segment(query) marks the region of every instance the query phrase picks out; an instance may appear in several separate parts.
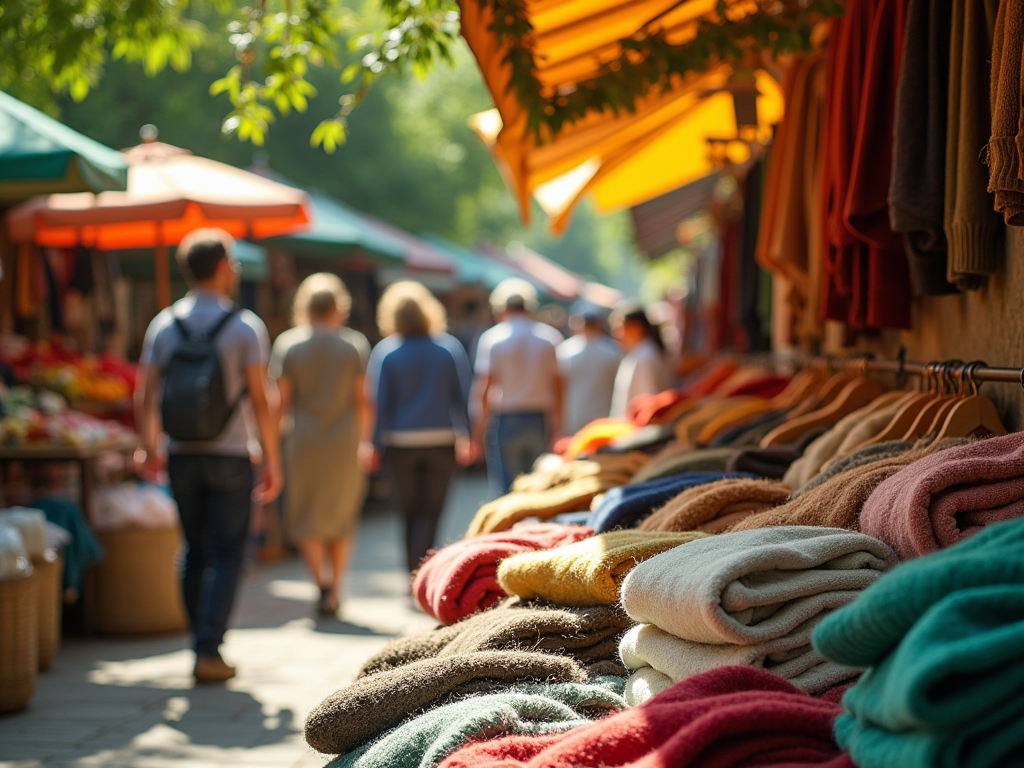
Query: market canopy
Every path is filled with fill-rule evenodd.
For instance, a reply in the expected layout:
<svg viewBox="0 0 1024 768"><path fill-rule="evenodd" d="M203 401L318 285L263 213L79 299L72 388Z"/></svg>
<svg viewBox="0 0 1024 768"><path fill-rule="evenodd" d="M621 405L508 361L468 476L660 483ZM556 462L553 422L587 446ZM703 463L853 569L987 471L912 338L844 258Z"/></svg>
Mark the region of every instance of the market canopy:
<svg viewBox="0 0 1024 768"><path fill-rule="evenodd" d="M320 193L310 193L313 214L310 226L300 231L267 238L261 243L294 253L318 256L333 256L359 249L384 266L401 266L405 264L408 250L407 244L371 222L365 216L330 196Z"/></svg>
<svg viewBox="0 0 1024 768"><path fill-rule="evenodd" d="M630 207L703 177L727 159L741 163L750 154L749 142L767 139L783 108L781 88L768 73L725 62L726 52L749 65L730 33L775 28L787 31L764 45L774 53L807 47L816 2L778 2L778 13L760 3L738 0L540 0L525 3L508 0L462 0L462 32L478 62L497 109L475 116L471 123L491 149L517 197L524 220L529 218L531 196L536 198L558 231L564 229L574 206L590 192L601 211ZM637 81L646 87L642 93L633 93Z"/></svg>
<svg viewBox="0 0 1024 768"><path fill-rule="evenodd" d="M187 233L203 227L220 227L237 238L259 239L289 232L309 223L308 198L304 192L232 166L196 156L186 150L153 141L123 151L129 166L127 191L52 195L32 199L12 209L6 218L12 241L56 247L91 246L104 250L155 248L158 303L166 307L170 301L170 279L166 248L179 243Z"/></svg>
<svg viewBox="0 0 1024 768"><path fill-rule="evenodd" d="M267 278L270 272L269 258L266 248L243 240L236 240L234 254L241 267L241 279L257 283ZM118 260L120 273L125 277L138 280L151 280L155 277L153 253L143 248L112 252ZM178 268L177 261L172 258L172 273L180 281L185 279ZM175 255L175 247L171 247L169 250L171 258Z"/></svg>
<svg viewBox="0 0 1024 768"><path fill-rule="evenodd" d="M677 234L678 227L685 220L706 209L721 178L720 174L715 173L634 207L630 209L634 230L634 240L638 248L650 259L655 259L666 254L680 246Z"/></svg>
<svg viewBox="0 0 1024 768"><path fill-rule="evenodd" d="M494 289L502 281L511 277L524 277L522 272L497 260L486 254L464 248L438 235L427 235L423 239L446 254L455 263L459 281L464 284L478 283L489 289ZM532 280L539 291L544 289L543 285L538 281Z"/></svg>
<svg viewBox="0 0 1024 768"><path fill-rule="evenodd" d="M488 249L488 254L500 263L519 271L519 276L524 277L536 285L540 291L557 300L566 303L582 300L599 307L609 309L622 300L623 294L618 290L584 278L520 243L513 243L504 251L496 249Z"/></svg>
<svg viewBox="0 0 1024 768"><path fill-rule="evenodd" d="M453 261L445 252L424 240L388 223L367 214L359 213L360 217L380 231L403 244L404 248L404 268L409 271L415 272L451 275L456 272L456 266Z"/></svg>
<svg viewBox="0 0 1024 768"><path fill-rule="evenodd" d="M14 202L28 199L36 195L60 192L97 192L126 189L128 166L122 153L107 147L73 130L67 126L0 90L0 201Z"/></svg>

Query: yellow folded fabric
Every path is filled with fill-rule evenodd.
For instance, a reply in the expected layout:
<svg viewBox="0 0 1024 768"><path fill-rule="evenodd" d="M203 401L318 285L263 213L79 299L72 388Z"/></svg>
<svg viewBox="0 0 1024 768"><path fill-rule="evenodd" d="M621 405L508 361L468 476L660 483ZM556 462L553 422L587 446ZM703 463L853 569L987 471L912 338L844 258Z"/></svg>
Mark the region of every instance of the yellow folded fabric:
<svg viewBox="0 0 1024 768"><path fill-rule="evenodd" d="M541 598L559 605L580 607L612 604L618 600L620 584L630 570L641 562L665 551L709 535L699 532L652 532L633 530L622 530L601 534L573 544L550 550L521 553L501 562L498 569L498 581L505 591L525 599Z"/></svg>

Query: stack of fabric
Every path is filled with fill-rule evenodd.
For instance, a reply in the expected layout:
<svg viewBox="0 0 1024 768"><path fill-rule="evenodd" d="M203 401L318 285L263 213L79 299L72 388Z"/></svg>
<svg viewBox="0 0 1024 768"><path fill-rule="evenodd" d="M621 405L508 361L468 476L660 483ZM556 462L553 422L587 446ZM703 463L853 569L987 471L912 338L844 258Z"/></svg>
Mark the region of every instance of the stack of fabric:
<svg viewBox="0 0 1024 768"><path fill-rule="evenodd" d="M687 489L658 509L640 523L639 530L658 531L678 531L697 530L710 533L718 533L756 512L776 506L786 501L792 489L787 485L776 481L729 478Z"/></svg>
<svg viewBox="0 0 1024 768"><path fill-rule="evenodd" d="M868 668L860 680L842 699L846 712L836 722L836 735L860 768L913 768L946 764L971 768L1020 765L1024 736L1024 518L990 526L959 545L903 564L875 583L858 600L824 619L813 632L815 649L838 663Z"/></svg>
<svg viewBox="0 0 1024 768"><path fill-rule="evenodd" d="M728 667L691 678L640 705L562 734L543 736L512 736L470 745L447 757L440 768L584 768L626 766L661 768L768 766L821 766L825 768L853 768L853 763L834 743L831 726L840 709L836 704L812 698L778 677L748 668Z"/></svg>
<svg viewBox="0 0 1024 768"><path fill-rule="evenodd" d="M586 606L609 605L617 602L621 583L632 569L645 560L708 535L698 532L650 532L623 530L599 535L552 550L521 553L502 561L498 569L498 581L507 593L526 599L540 598L562 606Z"/></svg>
<svg viewBox="0 0 1024 768"><path fill-rule="evenodd" d="M588 519L588 526L600 534L618 528L633 528L656 509L687 489L729 478L753 478L753 475L719 472L688 472L659 480L612 489L602 496Z"/></svg>
<svg viewBox="0 0 1024 768"><path fill-rule="evenodd" d="M501 560L521 552L550 549L584 539L593 534L590 528L549 523L520 524L507 531L463 539L437 551L426 560L414 576L413 592L422 610L445 624L451 624L476 612L496 605L507 596L497 581L497 566Z"/></svg>
<svg viewBox="0 0 1024 768"><path fill-rule="evenodd" d="M849 679L856 671L827 660L811 648L811 631L827 612L856 600L857 596L896 563L894 555L883 543L869 536L844 530L814 527L782 527L769 530L722 534L704 538L652 558L633 569L622 586L622 606L639 625L627 633L620 648L623 664L634 672L626 686L627 702L638 703L680 681L713 668L739 664L763 667L809 693L821 693Z"/></svg>

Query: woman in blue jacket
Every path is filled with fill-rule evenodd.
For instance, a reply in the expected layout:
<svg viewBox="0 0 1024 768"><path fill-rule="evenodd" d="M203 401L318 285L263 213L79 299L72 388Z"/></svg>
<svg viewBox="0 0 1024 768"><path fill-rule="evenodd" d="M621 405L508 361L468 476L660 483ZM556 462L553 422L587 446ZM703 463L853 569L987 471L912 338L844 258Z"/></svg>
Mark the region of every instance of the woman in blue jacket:
<svg viewBox="0 0 1024 768"><path fill-rule="evenodd" d="M443 306L423 285L409 280L392 284L382 295L378 309L378 325L384 338L371 353L366 378L366 394L376 413L371 433L359 449L366 471L377 471L383 463L405 520L407 561L410 572L415 571L434 544L436 532L456 463L471 464L473 459L469 435L467 406L472 372L461 344L446 332L446 315Z"/></svg>

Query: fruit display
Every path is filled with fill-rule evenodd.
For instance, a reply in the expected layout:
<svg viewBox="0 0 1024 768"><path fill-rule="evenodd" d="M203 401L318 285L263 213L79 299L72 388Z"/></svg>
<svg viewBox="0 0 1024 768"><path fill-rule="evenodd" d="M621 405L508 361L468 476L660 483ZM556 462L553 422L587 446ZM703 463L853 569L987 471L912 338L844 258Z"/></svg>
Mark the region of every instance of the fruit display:
<svg viewBox="0 0 1024 768"><path fill-rule="evenodd" d="M86 401L96 403L122 403L129 400L134 389L136 377L136 367L130 363L105 355L84 355L67 349L58 344L47 342L33 343L18 337L6 337L0 347L0 360L12 369L15 382L54 391L73 401Z"/></svg>
<svg viewBox="0 0 1024 768"><path fill-rule="evenodd" d="M33 392L29 387L13 387L0 396L0 445L20 447L50 447L55 446L78 447L114 444L132 439L133 432L117 422L98 419L68 408L67 403L61 395L46 391Z"/></svg>

